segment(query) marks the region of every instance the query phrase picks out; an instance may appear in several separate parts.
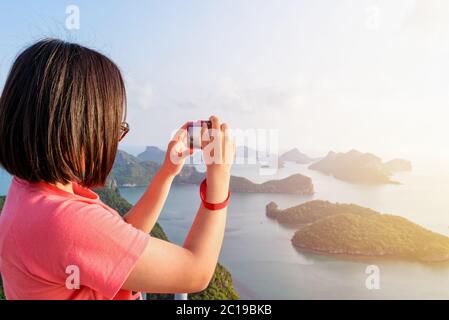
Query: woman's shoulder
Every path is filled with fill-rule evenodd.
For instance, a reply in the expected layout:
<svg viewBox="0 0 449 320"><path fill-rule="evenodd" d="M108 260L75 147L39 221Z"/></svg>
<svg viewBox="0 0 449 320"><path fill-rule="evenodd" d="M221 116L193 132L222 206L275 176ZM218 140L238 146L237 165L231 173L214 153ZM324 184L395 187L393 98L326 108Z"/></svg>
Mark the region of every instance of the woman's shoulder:
<svg viewBox="0 0 449 320"><path fill-rule="evenodd" d="M90 220L103 220L109 218L113 218L118 215L114 210L103 204L96 194L91 190L88 197L75 194L74 196L63 191L54 190L45 185L39 184L33 184L14 177L8 193L2 214L14 221L14 226L19 229L27 228L31 229L21 231L33 231L56 232L60 230L72 229L81 224L85 223ZM84 195L88 191L84 191Z"/></svg>
<svg viewBox="0 0 449 320"><path fill-rule="evenodd" d="M78 210L82 208L96 209L98 210L103 209L114 213L114 210L105 205L94 191L83 187L73 181L73 193L70 193L48 183L44 182L32 183L24 180L17 177L13 177L7 196L7 202L4 207L12 206L17 209L29 209L30 206L34 211L45 212L49 211L51 213L58 209L63 208L65 211Z"/></svg>

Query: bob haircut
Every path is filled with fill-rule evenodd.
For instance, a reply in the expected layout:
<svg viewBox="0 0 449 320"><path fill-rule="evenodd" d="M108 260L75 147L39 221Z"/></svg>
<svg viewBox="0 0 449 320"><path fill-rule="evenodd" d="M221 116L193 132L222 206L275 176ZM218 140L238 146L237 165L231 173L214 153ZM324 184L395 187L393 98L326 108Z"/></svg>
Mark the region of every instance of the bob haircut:
<svg viewBox="0 0 449 320"><path fill-rule="evenodd" d="M103 186L115 160L120 134L120 127L126 112L126 93L123 79L117 66L108 58L97 52L79 45L53 39L47 39L38 42L25 49L16 59L7 78L0 100L0 163L10 174L31 182L63 183L76 182L85 187Z"/></svg>

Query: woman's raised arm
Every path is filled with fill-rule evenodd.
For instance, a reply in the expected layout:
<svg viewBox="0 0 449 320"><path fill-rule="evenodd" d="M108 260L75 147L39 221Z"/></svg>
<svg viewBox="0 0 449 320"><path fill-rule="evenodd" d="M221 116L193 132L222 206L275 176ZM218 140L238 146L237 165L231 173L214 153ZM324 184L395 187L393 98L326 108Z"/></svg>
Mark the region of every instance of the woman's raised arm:
<svg viewBox="0 0 449 320"><path fill-rule="evenodd" d="M183 246L179 246L156 238L151 238L145 250L123 286L123 289L156 293L195 292L200 291L206 288L213 274L219 255L223 240L226 221L227 207L217 210L208 210L203 203L199 209ZM207 167L207 172L206 176L207 186L205 201L209 203L221 203L228 198L230 175L230 168L235 152L235 146L229 137L227 125L221 123L217 117L211 117L212 129L208 131L207 127L203 127L203 154Z"/></svg>
<svg viewBox="0 0 449 320"><path fill-rule="evenodd" d="M161 167L152 180L144 194L128 213L124 217L125 220L136 228L148 233L152 230L161 212L166 200L174 178L181 170L187 157L191 154L191 150L188 150L184 142L187 132L185 123L172 139L168 145L165 159ZM171 160L172 154L179 154L178 162L174 164Z"/></svg>

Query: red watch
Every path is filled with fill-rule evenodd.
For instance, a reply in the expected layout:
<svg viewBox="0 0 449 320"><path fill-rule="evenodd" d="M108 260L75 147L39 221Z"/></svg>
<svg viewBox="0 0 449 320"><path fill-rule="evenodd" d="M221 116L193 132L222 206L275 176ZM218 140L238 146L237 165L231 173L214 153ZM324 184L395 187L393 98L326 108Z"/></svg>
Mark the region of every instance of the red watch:
<svg viewBox="0 0 449 320"><path fill-rule="evenodd" d="M230 189L228 192L228 196L223 202L214 204L215 203L210 203L206 201L206 197L207 183L205 178L201 183L200 188L200 196L204 207L209 210L220 210L225 208L228 204L231 192L230 193Z"/></svg>

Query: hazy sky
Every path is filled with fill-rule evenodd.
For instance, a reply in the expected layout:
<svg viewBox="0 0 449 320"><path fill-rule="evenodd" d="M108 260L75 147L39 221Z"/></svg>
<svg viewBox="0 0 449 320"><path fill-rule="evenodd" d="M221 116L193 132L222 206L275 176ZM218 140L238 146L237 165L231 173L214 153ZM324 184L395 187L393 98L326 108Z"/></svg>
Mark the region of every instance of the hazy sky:
<svg viewBox="0 0 449 320"><path fill-rule="evenodd" d="M104 52L119 64L126 78L129 98L129 119L132 129L124 145L165 145L172 130L187 120L203 118L216 113L235 128L279 128L281 148L296 146L315 155L329 150L346 151L353 148L376 153L410 157L417 153L449 158L448 142L449 132L449 1L410 0L380 1L343 0L273 1L250 0L192 1L129 1L26 1L1 1L0 6L0 84L1 88L12 60L20 48L41 37L48 36L76 41ZM80 30L65 30L66 8L70 3L80 7Z"/></svg>

